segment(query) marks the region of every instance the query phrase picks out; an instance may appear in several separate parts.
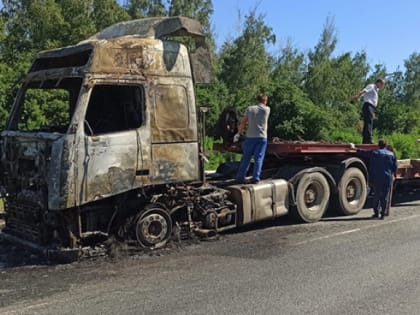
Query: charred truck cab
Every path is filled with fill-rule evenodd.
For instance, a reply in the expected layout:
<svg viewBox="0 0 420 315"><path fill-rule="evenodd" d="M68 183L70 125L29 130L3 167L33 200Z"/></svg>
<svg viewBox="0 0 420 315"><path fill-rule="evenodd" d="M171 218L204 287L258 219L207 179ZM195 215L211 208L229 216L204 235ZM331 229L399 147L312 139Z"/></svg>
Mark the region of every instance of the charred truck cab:
<svg viewBox="0 0 420 315"><path fill-rule="evenodd" d="M5 234L50 250L55 248L80 251L89 240L113 234L122 239L133 240L146 247L161 247L175 232L179 234L194 232L204 234L235 224L235 206L226 199L226 191L201 186L202 178L194 88L194 84L208 80L209 55L199 23L187 18L175 17L171 18L153 18L120 23L106 29L78 45L39 53L23 81L6 127L1 136L1 159L3 185L7 194L5 199L6 221ZM35 126L24 108L33 101L33 95L46 102L36 105L41 113L59 107L55 126ZM182 43L167 38L187 35L195 45L191 54Z"/></svg>

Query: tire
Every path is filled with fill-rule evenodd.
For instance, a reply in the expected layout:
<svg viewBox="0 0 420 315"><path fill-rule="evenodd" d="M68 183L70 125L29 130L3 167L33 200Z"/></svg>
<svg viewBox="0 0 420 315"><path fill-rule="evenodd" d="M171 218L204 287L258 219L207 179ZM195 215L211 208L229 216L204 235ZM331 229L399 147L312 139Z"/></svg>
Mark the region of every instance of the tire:
<svg viewBox="0 0 420 315"><path fill-rule="evenodd" d="M347 215L353 215L358 213L363 207L366 201L367 195L367 188L366 179L363 173L360 169L353 167L349 167L344 173L340 179L337 185L337 194L336 198L338 201L337 205L338 205L340 213Z"/></svg>
<svg viewBox="0 0 420 315"><path fill-rule="evenodd" d="M167 211L161 208L157 207L153 207L146 210L139 215L135 223L135 234L137 241L141 247L152 249L157 249L162 247L166 245L171 236L172 232L172 221L171 217Z"/></svg>
<svg viewBox="0 0 420 315"><path fill-rule="evenodd" d="M296 196L296 207L293 207L292 212L295 218L302 222L311 223L319 221L324 214L328 206L330 195L330 188L327 180L324 175L318 172L307 173L302 176L297 185Z"/></svg>
<svg viewBox="0 0 420 315"><path fill-rule="evenodd" d="M223 178L227 178L227 179L231 178L235 178L238 172L240 164L240 162L224 162L217 167L216 173L221 175Z"/></svg>

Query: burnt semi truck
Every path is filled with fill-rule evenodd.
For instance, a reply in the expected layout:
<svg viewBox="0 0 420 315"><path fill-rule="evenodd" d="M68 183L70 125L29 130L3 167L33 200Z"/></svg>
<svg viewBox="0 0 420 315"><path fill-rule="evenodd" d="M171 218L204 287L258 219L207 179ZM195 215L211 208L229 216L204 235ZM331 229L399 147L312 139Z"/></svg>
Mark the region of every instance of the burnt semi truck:
<svg viewBox="0 0 420 315"><path fill-rule="evenodd" d="M194 236L205 237L246 224L290 214L305 222L314 222L321 219L330 204L345 214L355 214L363 208L367 194L367 163L353 154L347 144L330 145L319 143L269 143L264 164L263 179L259 184L237 185L227 178L235 167L227 164L221 166L218 173L206 177L204 171L204 157L199 120L200 114L195 102L194 84L210 82L211 76L210 57L200 23L184 17L152 18L120 23L109 27L90 38L74 46L40 52L22 81L0 141L2 190L5 203L5 228L1 235L47 253L73 253L78 258L92 243L111 237L152 249L162 247L170 240ZM48 112L53 104L62 104L55 123L42 126L33 124L27 108L35 96L44 101L37 107L40 112ZM227 136L225 144L215 149L234 152L239 150ZM420 168L415 162L409 177L418 177Z"/></svg>

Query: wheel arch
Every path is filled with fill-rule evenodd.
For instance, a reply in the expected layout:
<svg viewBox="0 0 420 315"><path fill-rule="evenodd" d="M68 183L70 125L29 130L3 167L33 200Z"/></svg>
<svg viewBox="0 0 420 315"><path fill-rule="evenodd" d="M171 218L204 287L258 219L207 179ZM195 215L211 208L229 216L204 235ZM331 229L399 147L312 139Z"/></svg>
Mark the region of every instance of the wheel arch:
<svg viewBox="0 0 420 315"><path fill-rule="evenodd" d="M365 163L359 158L355 157L351 157L351 158L346 159L341 162L340 165L339 171L337 175L339 177L335 178L336 182L338 182L341 177L348 168L353 167L360 169L364 175L366 179L366 182L368 182L368 169Z"/></svg>
<svg viewBox="0 0 420 315"><path fill-rule="evenodd" d="M302 169L299 171L288 180L289 184L293 190L292 194L290 194L294 197L292 201L294 205L296 204L295 200L296 188L299 181L302 177L305 174L318 172L325 176L330 188L330 191L335 192L337 189L337 184L336 180L331 174L328 170L322 167L314 167L310 168L306 168Z"/></svg>

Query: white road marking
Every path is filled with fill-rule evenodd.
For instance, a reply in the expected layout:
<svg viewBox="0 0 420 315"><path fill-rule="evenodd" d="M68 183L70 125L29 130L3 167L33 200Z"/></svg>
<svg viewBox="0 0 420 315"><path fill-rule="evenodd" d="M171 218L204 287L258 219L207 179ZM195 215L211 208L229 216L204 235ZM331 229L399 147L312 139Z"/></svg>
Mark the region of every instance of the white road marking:
<svg viewBox="0 0 420 315"><path fill-rule="evenodd" d="M400 222L408 220L415 218L419 218L420 214L416 214L418 215L413 215L392 220L388 220L382 221L379 223L373 224L366 226L354 229L338 232L327 235L322 236L292 244L292 246L297 246L306 244L318 241L335 237L349 234L362 231L363 230L367 230L381 226ZM370 218L366 218L367 220Z"/></svg>
<svg viewBox="0 0 420 315"><path fill-rule="evenodd" d="M291 246L297 246L313 242L321 240L328 239L334 237L348 234L360 231L361 230L360 228L356 228L356 229L349 230L335 233L328 235L326 235L319 237L303 241L294 244Z"/></svg>

